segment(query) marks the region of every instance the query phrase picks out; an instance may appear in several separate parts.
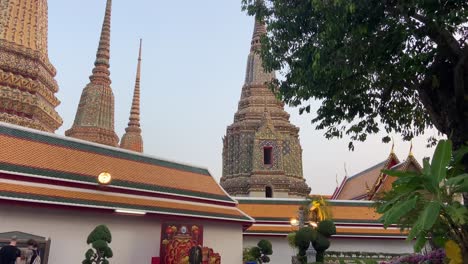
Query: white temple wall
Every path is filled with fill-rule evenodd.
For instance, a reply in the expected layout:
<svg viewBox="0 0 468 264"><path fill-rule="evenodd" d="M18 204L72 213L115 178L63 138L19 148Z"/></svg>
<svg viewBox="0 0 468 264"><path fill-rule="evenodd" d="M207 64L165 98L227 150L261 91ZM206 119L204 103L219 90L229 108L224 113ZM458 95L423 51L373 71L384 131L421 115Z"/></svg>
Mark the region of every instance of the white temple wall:
<svg viewBox="0 0 468 264"><path fill-rule="evenodd" d="M393 253L397 254L404 253L411 253L414 251L413 248L414 243L403 239L394 239L396 240L388 239L355 239L331 238L331 245L328 251L351 252L362 252L385 253Z"/></svg>
<svg viewBox="0 0 468 264"><path fill-rule="evenodd" d="M32 207L28 207L0 204L0 232L18 231L51 238L51 246L49 260L49 264L62 263L81 263L88 248L86 241L88 235L98 224L107 224L112 234L112 241L110 245L115 255L111 260L111 264L150 264L152 257L159 256L161 233L161 221L155 216L131 216L74 210L64 210ZM235 223L225 223L187 219L187 223L198 223L204 226L204 245L212 248L221 255L223 264L239 264L242 260L242 225Z"/></svg>

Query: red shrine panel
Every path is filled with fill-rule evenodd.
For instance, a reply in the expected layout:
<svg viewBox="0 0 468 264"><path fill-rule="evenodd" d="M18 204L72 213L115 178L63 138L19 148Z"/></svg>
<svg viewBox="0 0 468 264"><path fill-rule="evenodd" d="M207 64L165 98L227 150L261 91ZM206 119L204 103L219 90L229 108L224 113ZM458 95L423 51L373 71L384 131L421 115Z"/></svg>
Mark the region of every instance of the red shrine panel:
<svg viewBox="0 0 468 264"><path fill-rule="evenodd" d="M160 255L160 264L221 264L221 257L211 249L203 246L203 226L193 223L189 224L169 223L162 224Z"/></svg>

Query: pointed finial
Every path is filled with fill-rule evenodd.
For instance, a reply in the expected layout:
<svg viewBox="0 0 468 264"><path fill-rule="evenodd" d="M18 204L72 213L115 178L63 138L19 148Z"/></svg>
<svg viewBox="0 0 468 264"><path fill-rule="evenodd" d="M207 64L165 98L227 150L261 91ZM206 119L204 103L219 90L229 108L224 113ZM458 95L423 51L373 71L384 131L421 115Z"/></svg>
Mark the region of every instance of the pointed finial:
<svg viewBox="0 0 468 264"><path fill-rule="evenodd" d="M104 20L103 22L99 44L96 56L95 65L90 78L92 82L100 81L110 85L110 73L109 69L110 65L110 45L111 23L112 0L107 0Z"/></svg>
<svg viewBox="0 0 468 264"><path fill-rule="evenodd" d="M141 75L142 45L142 39L140 39L139 55L138 60L136 77L135 82L134 93L131 110L128 126L131 127L140 127L140 79Z"/></svg>
<svg viewBox="0 0 468 264"><path fill-rule="evenodd" d="M407 156L414 156L413 153L413 142L412 140L410 146L409 155Z"/></svg>
<svg viewBox="0 0 468 264"><path fill-rule="evenodd" d="M347 166L346 165L346 161L344 164L345 177L348 177Z"/></svg>
<svg viewBox="0 0 468 264"><path fill-rule="evenodd" d="M337 189L339 186L338 177L338 173L336 173L336 183Z"/></svg>
<svg viewBox="0 0 468 264"><path fill-rule="evenodd" d="M370 188L367 181L365 183L366 188L366 192L369 193L370 193Z"/></svg>
<svg viewBox="0 0 468 264"><path fill-rule="evenodd" d="M142 46L142 39L140 39L140 43L138 60L136 78L135 82L134 93L130 114L128 126L125 130L126 132L123 136L121 141L120 148L126 149L138 152L143 152L143 140L141 135L140 120L140 82L141 68Z"/></svg>
<svg viewBox="0 0 468 264"><path fill-rule="evenodd" d="M266 26L264 22L257 19L257 17L255 17L255 22L254 29L252 37L251 46L251 51L259 49L261 46L261 37L267 33L267 31Z"/></svg>
<svg viewBox="0 0 468 264"><path fill-rule="evenodd" d="M391 154L395 154L394 150L395 144L394 138L392 136L392 141Z"/></svg>

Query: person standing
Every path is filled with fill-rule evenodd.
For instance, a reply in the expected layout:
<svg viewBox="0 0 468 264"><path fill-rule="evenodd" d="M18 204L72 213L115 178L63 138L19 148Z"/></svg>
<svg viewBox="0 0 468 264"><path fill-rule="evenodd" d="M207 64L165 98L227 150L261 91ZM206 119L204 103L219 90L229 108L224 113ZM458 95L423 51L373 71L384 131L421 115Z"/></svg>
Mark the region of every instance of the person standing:
<svg viewBox="0 0 468 264"><path fill-rule="evenodd" d="M34 239L30 239L27 241L28 247L28 249L32 251L32 255L30 259L31 260L28 260L27 264L41 264L41 260L38 249L38 243Z"/></svg>
<svg viewBox="0 0 468 264"><path fill-rule="evenodd" d="M0 264L15 264L17 260L19 260L21 253L20 249L16 246L17 242L17 237L13 236L10 241L10 244L1 248L0 251Z"/></svg>

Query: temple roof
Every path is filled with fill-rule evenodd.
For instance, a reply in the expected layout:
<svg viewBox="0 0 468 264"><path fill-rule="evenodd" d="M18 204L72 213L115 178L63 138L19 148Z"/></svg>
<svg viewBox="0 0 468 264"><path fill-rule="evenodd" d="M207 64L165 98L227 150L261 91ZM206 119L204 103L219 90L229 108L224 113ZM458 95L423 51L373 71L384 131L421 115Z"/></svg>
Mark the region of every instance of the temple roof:
<svg viewBox="0 0 468 264"><path fill-rule="evenodd" d="M109 172L112 176L112 183L107 187L116 191L130 190L150 194L162 194L177 197L186 197L190 199L216 201L229 204L236 204L218 184L210 174L207 169L156 158L146 155L75 139L45 133L37 132L0 122L0 171L17 175L23 175L33 180L38 178L61 182L70 182L77 183L81 186L98 186L97 177L101 172Z"/></svg>
<svg viewBox="0 0 468 264"><path fill-rule="evenodd" d="M203 203L186 202L175 199L155 198L104 192L102 191L93 191L67 187L53 186L42 184L32 184L22 181L2 180L0 177L0 199L19 201L26 201L42 204L47 204L77 207L84 207L108 210L131 210L137 212L151 213L162 215L170 215L196 217L251 222L251 219L234 206L213 206Z"/></svg>
<svg viewBox="0 0 468 264"><path fill-rule="evenodd" d="M370 187L372 187L382 174L381 170L388 169L398 163L400 163L396 155L392 151L389 156L386 160L379 163L373 166L350 177L345 177L342 183L335 192L332 199L341 200L357 200L364 199L367 197Z"/></svg>
<svg viewBox="0 0 468 264"><path fill-rule="evenodd" d="M372 202L366 201L343 201L329 200L328 203L332 217L337 227L337 234L333 237L349 237L356 238L363 237L386 238L405 238L405 234L400 232L399 228L391 227L385 230L379 221L380 215L376 213ZM274 198L267 199L245 198L237 198L239 203L239 209L254 218L256 222L244 232L244 235L274 235L285 236L290 233L298 228L290 225L290 219L295 218L297 219L300 206L304 205L309 201L302 199L280 199Z"/></svg>

